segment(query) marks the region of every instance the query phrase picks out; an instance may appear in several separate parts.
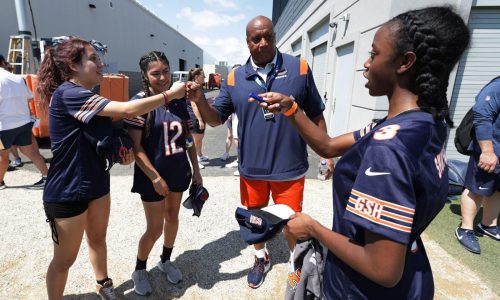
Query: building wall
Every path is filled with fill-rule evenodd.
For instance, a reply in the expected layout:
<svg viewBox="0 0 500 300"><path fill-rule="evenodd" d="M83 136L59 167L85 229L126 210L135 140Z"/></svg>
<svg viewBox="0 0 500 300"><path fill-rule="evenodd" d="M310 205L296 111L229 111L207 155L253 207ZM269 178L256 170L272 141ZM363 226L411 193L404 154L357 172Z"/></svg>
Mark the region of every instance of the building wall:
<svg viewBox="0 0 500 300"><path fill-rule="evenodd" d="M311 0L297 0L291 1L277 0L273 5L273 23L275 24L276 34L276 39L280 40L287 31L291 27L296 23L297 17L301 15L313 1ZM280 10L275 17L275 8ZM274 19L279 18L276 20Z"/></svg>
<svg viewBox="0 0 500 300"><path fill-rule="evenodd" d="M157 50L165 52L170 62L171 70L175 71L179 69L179 59L186 60L186 70L197 65L203 66L203 50L193 43L187 38L165 23L135 1L131 0L31 0L35 24L38 38L49 38L57 36L69 35L78 36L88 40L95 39L108 46L107 62L110 66L109 71L114 72L120 71L128 74L139 71L138 62L140 57L148 51ZM3 1L0 16L2 23L0 27L0 53L7 54L8 48L9 36L17 34L18 30L14 0ZM34 38L34 31L28 9L28 13L30 29ZM131 86L135 86L135 80L130 80ZM90 8L89 3L95 4L96 8ZM132 92L138 89L134 87Z"/></svg>
<svg viewBox="0 0 500 300"><path fill-rule="evenodd" d="M500 8L499 0L418 0L313 0L300 14L296 14L293 18L287 17L287 12L293 11L292 2L301 3L303 1L292 1L284 8L280 20L274 20L276 32L278 33L277 46L283 52L306 58L312 67L314 59L314 48L327 42L327 53L326 70L324 76L315 76L317 86L323 84L327 96L325 115L330 134L338 134L334 127L340 128L342 132L354 130L361 128L374 119L378 119L386 115L388 107L387 97L370 97L365 86L366 80L363 76L364 62L367 58L375 32L382 24L398 14L408 10L437 5L452 5L467 23L472 7ZM457 66L450 76L448 98L452 100L457 73ZM334 114L341 107L347 107L345 113L347 117L344 125L342 118ZM464 114L452 115L455 124L459 123ZM447 147L448 153L456 151L450 142ZM351 49L347 56L343 54L345 49ZM454 156L454 158L465 160L465 157ZM343 95L342 102L336 98ZM353 66L346 69L341 66ZM329 25L326 30L325 21ZM339 86L336 90L336 82Z"/></svg>

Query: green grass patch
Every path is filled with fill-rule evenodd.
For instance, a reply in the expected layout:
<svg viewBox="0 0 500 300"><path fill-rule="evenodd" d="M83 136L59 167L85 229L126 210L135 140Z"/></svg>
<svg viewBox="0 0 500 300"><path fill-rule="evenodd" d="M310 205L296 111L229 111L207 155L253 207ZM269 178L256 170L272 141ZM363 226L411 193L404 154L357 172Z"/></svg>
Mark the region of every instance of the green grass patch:
<svg viewBox="0 0 500 300"><path fill-rule="evenodd" d="M460 197L447 204L426 230L426 234L452 256L458 261L472 270L500 297L500 286L498 283L500 271L500 242L487 237L479 237L479 241L481 248L481 255L475 254L468 251L459 244L454 233L461 220L460 205ZM480 221L482 214L482 208L476 217L476 224ZM457 285L460 281L459 278L465 274L457 274Z"/></svg>

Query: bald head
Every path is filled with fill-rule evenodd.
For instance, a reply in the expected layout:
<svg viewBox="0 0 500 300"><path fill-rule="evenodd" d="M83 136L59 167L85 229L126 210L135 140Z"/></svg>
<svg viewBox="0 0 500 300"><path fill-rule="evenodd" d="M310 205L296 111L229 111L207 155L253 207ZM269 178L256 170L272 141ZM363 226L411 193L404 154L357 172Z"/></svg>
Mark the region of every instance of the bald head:
<svg viewBox="0 0 500 300"><path fill-rule="evenodd" d="M272 21L268 18L264 16L256 16L258 17L254 17L251 21L250 20L246 27L246 36L248 37L250 34L252 30L257 30L267 28L265 29L269 29L274 32L274 27Z"/></svg>
<svg viewBox="0 0 500 300"><path fill-rule="evenodd" d="M264 16L257 16L248 23L246 29L246 38L248 47L254 63L263 68L268 63L272 61L274 57L276 45L274 28L271 20Z"/></svg>

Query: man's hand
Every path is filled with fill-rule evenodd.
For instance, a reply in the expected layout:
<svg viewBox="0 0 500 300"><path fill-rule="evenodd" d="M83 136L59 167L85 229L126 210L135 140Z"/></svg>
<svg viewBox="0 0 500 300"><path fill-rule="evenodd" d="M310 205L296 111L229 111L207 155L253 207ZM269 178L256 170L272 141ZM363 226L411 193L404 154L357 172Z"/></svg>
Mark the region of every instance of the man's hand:
<svg viewBox="0 0 500 300"><path fill-rule="evenodd" d="M191 101L195 103L197 103L204 98L203 90L201 85L194 82L187 82L186 87L186 98Z"/></svg>
<svg viewBox="0 0 500 300"><path fill-rule="evenodd" d="M490 173L494 172L499 162L499 160L496 154L492 151L485 151L481 153L480 158L478 165L478 167L486 172Z"/></svg>
<svg viewBox="0 0 500 300"><path fill-rule="evenodd" d="M300 213L296 213L290 217L290 219L285 227L285 234L292 237L297 240L307 240L313 237L312 230L313 225L316 221L306 214Z"/></svg>

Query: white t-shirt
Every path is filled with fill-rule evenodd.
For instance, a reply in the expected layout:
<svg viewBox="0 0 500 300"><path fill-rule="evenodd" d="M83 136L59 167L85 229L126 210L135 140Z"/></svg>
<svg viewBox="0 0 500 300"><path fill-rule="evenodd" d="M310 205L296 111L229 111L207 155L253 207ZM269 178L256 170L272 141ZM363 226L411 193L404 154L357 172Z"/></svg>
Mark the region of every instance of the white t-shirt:
<svg viewBox="0 0 500 300"><path fill-rule="evenodd" d="M13 74L0 67L0 131L12 129L22 126L30 122L30 112L28 104L28 100L33 98L33 96L26 84L23 78L19 75Z"/></svg>

